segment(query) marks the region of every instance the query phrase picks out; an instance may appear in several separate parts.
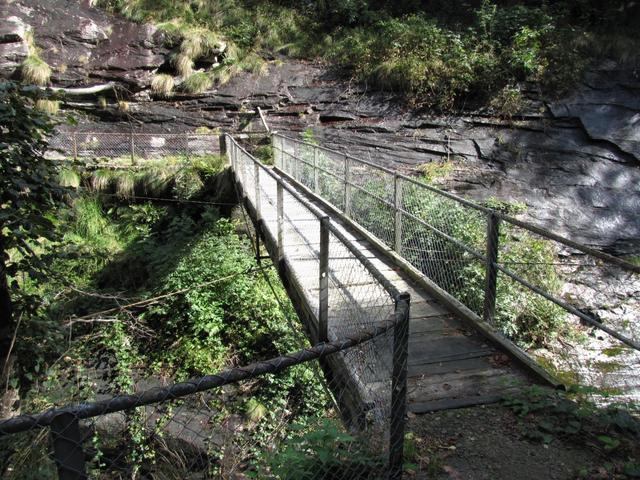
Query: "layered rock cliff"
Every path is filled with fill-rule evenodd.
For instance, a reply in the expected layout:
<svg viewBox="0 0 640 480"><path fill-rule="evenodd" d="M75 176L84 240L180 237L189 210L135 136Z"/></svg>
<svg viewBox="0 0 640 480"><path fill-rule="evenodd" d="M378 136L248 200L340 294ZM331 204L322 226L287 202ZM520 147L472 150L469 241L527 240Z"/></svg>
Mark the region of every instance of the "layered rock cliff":
<svg viewBox="0 0 640 480"><path fill-rule="evenodd" d="M152 26L118 19L83 2L67 0L21 0L3 6L0 30L0 76L7 78L20 78L20 65L29 53L29 31L43 59L52 67L51 86L70 88L101 86L107 88L99 94L68 95L61 106L78 114L79 131L190 131L202 126L232 130L242 127L241 117L261 106L272 129L298 131L311 127L320 142L407 171L427 162L448 162L448 175L437 180L443 187L474 199L494 198L527 204L526 217L573 239L617 253L638 253L640 249L640 118L640 64L636 58L623 65L604 61L593 67L569 96L555 101L543 98L533 83L520 86L526 102L522 110L511 119L503 119L490 110L463 110L446 116L409 110L393 93L374 92L336 76L329 66L298 61L272 62L266 75L239 74L224 86L199 95L177 93L169 99L154 98L149 85L154 74L169 69L169 55L175 46L166 34Z"/></svg>

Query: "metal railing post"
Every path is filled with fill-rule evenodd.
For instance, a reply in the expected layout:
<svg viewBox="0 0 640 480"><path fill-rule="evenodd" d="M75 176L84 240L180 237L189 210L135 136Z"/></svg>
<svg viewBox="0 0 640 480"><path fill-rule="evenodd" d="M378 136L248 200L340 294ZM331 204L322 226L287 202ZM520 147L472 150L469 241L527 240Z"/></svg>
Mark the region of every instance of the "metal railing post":
<svg viewBox="0 0 640 480"><path fill-rule="evenodd" d="M351 217L351 197L350 174L350 161L348 156L344 156L344 161L344 212L347 217Z"/></svg>
<svg viewBox="0 0 640 480"><path fill-rule="evenodd" d="M406 415L407 379L408 360L410 307L410 297L409 293L402 293L396 301L393 347L392 383L391 402L389 460L389 480L398 480L402 479L403 463L403 455Z"/></svg>
<svg viewBox="0 0 640 480"><path fill-rule="evenodd" d="M224 156L227 154L226 135L227 134L223 134L219 135L219 152L220 156ZM233 161L234 160L230 159L232 165L233 167Z"/></svg>
<svg viewBox="0 0 640 480"><path fill-rule="evenodd" d="M77 134L74 130L73 135L73 157L74 161L77 161L78 156L77 141Z"/></svg>
<svg viewBox="0 0 640 480"><path fill-rule="evenodd" d="M260 172L260 168L257 162L254 159L254 190L255 200L256 220L260 221L261 215L261 208L260 187L259 178Z"/></svg>
<svg viewBox="0 0 640 480"><path fill-rule="evenodd" d="M398 255L402 255L401 251L402 249L402 179L396 174L394 174L394 210L395 214L394 219L394 249Z"/></svg>
<svg viewBox="0 0 640 480"><path fill-rule="evenodd" d="M328 279L329 249L329 228L330 216L325 216L320 219L320 242L319 275L319 304L318 327L318 342L324 342L328 341L328 312L329 302Z"/></svg>
<svg viewBox="0 0 640 480"><path fill-rule="evenodd" d="M319 169L318 171L319 163L319 150L316 145L313 148L314 155L313 158L313 179L314 191L317 195L319 192Z"/></svg>
<svg viewBox="0 0 640 480"><path fill-rule="evenodd" d="M79 427L78 418L71 413L66 412L55 416L52 421L50 427L54 453L55 461L57 465L59 480L84 480L88 478L86 473L85 462L85 456L82 447L83 439Z"/></svg>
<svg viewBox="0 0 640 480"><path fill-rule="evenodd" d="M485 284L485 288L483 317L485 321L491 323L495 316L496 302L497 280L498 271L497 266L499 247L499 228L500 218L494 213L488 214L487 233L486 271Z"/></svg>
<svg viewBox="0 0 640 480"><path fill-rule="evenodd" d="M135 165L135 149L134 136L133 132L131 132L130 137L130 146L131 164L134 165Z"/></svg>
<svg viewBox="0 0 640 480"><path fill-rule="evenodd" d="M272 147L274 154L274 163L277 168L282 169L282 139L276 135L272 133Z"/></svg>
<svg viewBox="0 0 640 480"><path fill-rule="evenodd" d="M283 203L283 188L282 184L279 179L277 182L277 202L276 206L277 210L277 256L280 263L284 258L284 226Z"/></svg>

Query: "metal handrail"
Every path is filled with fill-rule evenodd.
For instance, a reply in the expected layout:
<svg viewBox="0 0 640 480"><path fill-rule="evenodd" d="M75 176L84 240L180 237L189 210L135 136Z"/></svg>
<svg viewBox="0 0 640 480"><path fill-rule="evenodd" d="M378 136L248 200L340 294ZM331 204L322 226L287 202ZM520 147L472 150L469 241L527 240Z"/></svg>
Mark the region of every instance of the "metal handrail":
<svg viewBox="0 0 640 480"><path fill-rule="evenodd" d="M503 221L550 240L555 241L576 250L635 273L640 273L640 265L635 265L621 259L578 243L549 231L494 210L477 204L445 191L436 188L416 179L338 151L278 133L272 133L273 136L316 149L340 155L347 160L371 167L394 177L394 183L401 179L433 193L456 202L464 206L487 215L489 233L493 240L487 242L487 253L483 254L474 248L447 234L403 208L402 201L398 202L398 189L395 190L396 203L384 202L388 206L398 215L410 218L479 260L483 261L487 270L484 313L485 320L491 321L495 313L495 296L497 277L496 272L500 271L517 282L568 312L577 316L589 324L605 332L625 344L640 351L640 343L612 329L596 319L533 284L500 263L498 259L498 236L499 222ZM310 163L281 148L280 152L313 168L324 171L319 165ZM338 172L327 172L344 184L363 188L350 182ZM395 251L401 256L401 238L396 240ZM397 232L402 230L396 217L394 229ZM349 206L345 204L344 213L349 217ZM366 192L378 200L384 201L373 194Z"/></svg>
<svg viewBox="0 0 640 480"><path fill-rule="evenodd" d="M502 212L480 205L456 195L429 185L415 178L402 174L368 161L319 145L318 145L275 132L272 135L279 137L322 150L342 155L361 164L366 165L397 177L437 194L455 201L465 206L484 213L495 215L501 220L530 231L536 234L563 244L569 247L607 262L612 263L626 270L636 273L640 273L640 265L635 265L622 259L579 243L528 222L517 219ZM335 174L333 175L343 179Z"/></svg>

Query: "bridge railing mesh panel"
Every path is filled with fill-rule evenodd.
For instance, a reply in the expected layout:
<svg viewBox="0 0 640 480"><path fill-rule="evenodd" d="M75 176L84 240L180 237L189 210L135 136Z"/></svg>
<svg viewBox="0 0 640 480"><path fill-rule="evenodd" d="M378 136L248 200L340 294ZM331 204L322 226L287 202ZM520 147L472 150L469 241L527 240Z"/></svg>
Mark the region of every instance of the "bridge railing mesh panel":
<svg viewBox="0 0 640 480"><path fill-rule="evenodd" d="M354 337L361 331L372 328L394 315L398 294L366 260L366 253L359 252L362 247L346 232L328 222L323 224L323 213L302 199L288 183L276 176L235 142L228 136L230 154L242 191L271 240L272 248L279 248L297 290L302 293L305 309L310 315L312 335L322 342ZM392 412L393 335L382 335L370 341L331 357L323 367L329 370L337 387L334 392L344 415L367 431L376 430L376 438L386 439L381 443L388 444L391 429L389 419ZM320 186L322 181L314 170L314 152L303 145L282 146L276 154L275 163L290 169L303 185ZM344 158L338 156L334 158L328 157L327 164L344 168ZM323 254L326 262L326 285L322 284ZM255 190L260 190L260 201L256 202Z"/></svg>
<svg viewBox="0 0 640 480"><path fill-rule="evenodd" d="M578 381L601 389L606 394L616 390L618 399L640 399L640 385L630 385L630 369L637 368L639 360L640 268L515 219L505 214L480 206L379 165L296 138L274 133L272 143L276 159L283 159L277 166L375 237L381 244L393 250L430 281L463 305L479 320L485 320L524 349L545 345L555 349L567 359L550 368L560 373L571 370ZM592 335L597 332L598 341L583 342L579 348L574 336ZM563 353L560 341L573 346ZM606 358L614 353L622 360ZM568 366L570 360L582 364ZM549 358L542 361L549 366Z"/></svg>

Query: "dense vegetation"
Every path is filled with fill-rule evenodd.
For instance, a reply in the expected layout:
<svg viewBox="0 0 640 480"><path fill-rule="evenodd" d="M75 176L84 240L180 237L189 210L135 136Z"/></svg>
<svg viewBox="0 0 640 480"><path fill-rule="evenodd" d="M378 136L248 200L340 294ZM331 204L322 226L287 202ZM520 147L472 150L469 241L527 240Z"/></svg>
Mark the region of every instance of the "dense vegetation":
<svg viewBox="0 0 640 480"><path fill-rule="evenodd" d="M295 2L283 1L256 2L248 0L187 1L103 0L99 5L122 13L133 20L154 22L174 36L176 47L173 54L174 73L186 79L180 88L197 93L211 87L215 82L223 83L240 70L265 71L265 62L278 54L330 60L356 78L374 87L401 93L414 105L448 109L466 104L489 103L507 116L517 111L521 95L520 81L537 80L547 93L558 94L570 87L588 63L603 56L625 61L636 55L638 44L636 30L639 7L633 2L621 0L604 3L593 0L533 1L474 1L470 2L433 0L392 2L368 0L335 1L331 0ZM223 45L227 47L220 65L194 73L194 66ZM172 76L164 73L153 82L156 93L169 95L174 85Z"/></svg>

